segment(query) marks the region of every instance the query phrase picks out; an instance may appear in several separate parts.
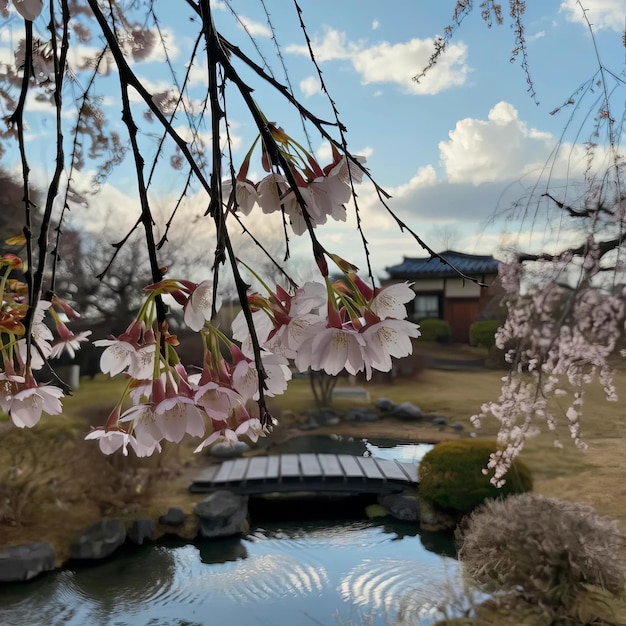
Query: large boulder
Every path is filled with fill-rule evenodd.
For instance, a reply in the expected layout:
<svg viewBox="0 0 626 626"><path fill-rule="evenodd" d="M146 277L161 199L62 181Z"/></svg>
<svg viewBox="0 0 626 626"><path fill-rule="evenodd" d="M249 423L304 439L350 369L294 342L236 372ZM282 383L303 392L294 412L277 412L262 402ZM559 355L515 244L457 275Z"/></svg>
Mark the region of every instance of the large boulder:
<svg viewBox="0 0 626 626"><path fill-rule="evenodd" d="M379 497L380 504L385 507L394 518L405 521L417 521L419 518L419 507L416 495L400 494L390 494Z"/></svg>
<svg viewBox="0 0 626 626"><path fill-rule="evenodd" d="M30 580L42 572L50 571L54 569L55 559L55 553L51 545L45 542L36 542L38 543L24 544L10 547L0 551L0 582L13 582Z"/></svg>
<svg viewBox="0 0 626 626"><path fill-rule="evenodd" d="M155 525L154 520L147 518L133 521L127 533L127 536L130 542L136 545L143 545L146 540L153 540L155 535Z"/></svg>
<svg viewBox="0 0 626 626"><path fill-rule="evenodd" d="M202 538L209 538L245 534L249 531L248 512L248 497L235 494L226 490L220 490L211 494L196 504L194 511L199 520L199 533Z"/></svg>
<svg viewBox="0 0 626 626"><path fill-rule="evenodd" d="M210 448L210 455L216 458L225 459L237 458L242 456L252 448L246 443L238 440L234 445L230 445L222 443L217 443Z"/></svg>
<svg viewBox="0 0 626 626"><path fill-rule="evenodd" d="M122 545L124 544L126 537L126 531L123 523L119 520L108 518L104 518L84 531L71 546L71 557L74 559L101 559L110 555Z"/></svg>
<svg viewBox="0 0 626 626"><path fill-rule="evenodd" d="M410 402L403 402L394 408L390 415L395 418L408 421L418 421L422 420L424 415L421 409Z"/></svg>
<svg viewBox="0 0 626 626"><path fill-rule="evenodd" d="M166 526L170 526L177 527L182 526L185 522L186 516L184 512L180 508L176 507L170 507L167 512L159 517L159 524Z"/></svg>
<svg viewBox="0 0 626 626"><path fill-rule="evenodd" d="M385 397L381 397L376 401L375 405L377 409L383 412L389 412L394 410L396 406L394 402L390 399Z"/></svg>

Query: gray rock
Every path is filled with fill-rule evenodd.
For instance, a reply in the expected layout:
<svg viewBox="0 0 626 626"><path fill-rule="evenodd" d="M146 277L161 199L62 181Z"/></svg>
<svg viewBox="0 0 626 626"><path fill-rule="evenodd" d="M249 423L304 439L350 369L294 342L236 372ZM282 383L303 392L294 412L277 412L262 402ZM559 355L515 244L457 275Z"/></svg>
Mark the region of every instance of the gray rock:
<svg viewBox="0 0 626 626"><path fill-rule="evenodd" d="M378 399L375 404L376 408L381 411L386 412L393 411L396 406L394 402L388 398L383 398Z"/></svg>
<svg viewBox="0 0 626 626"><path fill-rule="evenodd" d="M419 503L418 501L420 524L421 528L425 530L435 531L448 530L455 528L458 522L455 517L448 513L439 509L435 503L419 495Z"/></svg>
<svg viewBox="0 0 626 626"><path fill-rule="evenodd" d="M173 526L177 527L184 524L186 515L180 508L174 507L170 507L166 514L159 516L159 524Z"/></svg>
<svg viewBox="0 0 626 626"><path fill-rule="evenodd" d="M446 426L448 423L448 419L442 416L436 416L432 418L432 422L434 425L441 426Z"/></svg>
<svg viewBox="0 0 626 626"><path fill-rule="evenodd" d="M345 419L348 421L367 422L377 421L380 417L379 413L375 411L368 409L356 408L352 408L347 411Z"/></svg>
<svg viewBox="0 0 626 626"><path fill-rule="evenodd" d="M240 457L251 449L249 445L242 441L238 441L232 446L221 443L216 444L210 448L210 455L220 459L236 458Z"/></svg>
<svg viewBox="0 0 626 626"><path fill-rule="evenodd" d="M307 420L307 421L298 425L299 430L313 430L319 428L320 425L314 417L310 416Z"/></svg>
<svg viewBox="0 0 626 626"><path fill-rule="evenodd" d="M457 432L460 432L464 430L464 425L460 423L454 423L450 425L450 428Z"/></svg>
<svg viewBox="0 0 626 626"><path fill-rule="evenodd" d="M129 541L136 545L142 545L147 540L151 540L154 538L155 528L155 522L151 519L141 519L133 521L129 529L127 535Z"/></svg>
<svg viewBox="0 0 626 626"><path fill-rule="evenodd" d="M316 423L321 426L328 425L336 425L340 423L340 419L338 415L333 410L327 409L323 409L316 411L312 411L306 412L310 422Z"/></svg>
<svg viewBox="0 0 626 626"><path fill-rule="evenodd" d="M42 572L50 571L54 569L55 557L55 553L51 545L45 542L36 542L38 543L24 544L10 547L0 551L0 582L14 582L30 580Z"/></svg>
<svg viewBox="0 0 626 626"><path fill-rule="evenodd" d="M380 504L388 509L392 516L399 520L408 521L417 521L419 518L419 504L416 496L400 494L390 494L379 498Z"/></svg>
<svg viewBox="0 0 626 626"><path fill-rule="evenodd" d="M413 420L418 421L423 418L423 414L422 410L418 407L409 402L403 402L395 407L395 408L391 414L394 417L405 420Z"/></svg>
<svg viewBox="0 0 626 626"><path fill-rule="evenodd" d="M221 490L213 493L196 504L194 511L200 521L200 537L209 538L245 534L249 531L248 514L248 497L238 495L226 490Z"/></svg>
<svg viewBox="0 0 626 626"><path fill-rule="evenodd" d="M101 559L110 555L125 542L126 534L125 528L121 521L109 518L104 518L84 531L79 537L71 546L71 557L74 559Z"/></svg>

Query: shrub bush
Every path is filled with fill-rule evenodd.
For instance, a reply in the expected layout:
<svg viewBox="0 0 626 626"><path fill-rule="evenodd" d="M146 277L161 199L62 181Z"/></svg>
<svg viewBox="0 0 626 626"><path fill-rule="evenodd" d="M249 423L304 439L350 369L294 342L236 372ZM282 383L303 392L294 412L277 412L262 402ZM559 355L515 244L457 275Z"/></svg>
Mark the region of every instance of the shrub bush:
<svg viewBox="0 0 626 626"><path fill-rule="evenodd" d="M473 323L470 327L470 345L478 347L484 347L491 350L495 345L495 333L501 324L502 323L496 320L486 320Z"/></svg>
<svg viewBox="0 0 626 626"><path fill-rule="evenodd" d="M428 318L420 321L419 323L421 335L420 338L421 341L436 341L440 343L448 343L451 338L451 332L449 324L444 320Z"/></svg>
<svg viewBox="0 0 626 626"><path fill-rule="evenodd" d="M489 483L494 471L483 473L489 460L490 454L497 450L497 443L492 440L470 439L441 442L425 455L419 466L419 491L421 496L433 502L441 508L464 514L472 511L487 499L501 498L513 494L526 492L532 490L532 480L530 471L524 463L516 459L508 473L503 487L498 488Z"/></svg>
<svg viewBox="0 0 626 626"><path fill-rule="evenodd" d="M598 515L590 506L531 494L521 494L499 501L489 501L467 517L456 532L460 559L465 574L484 591L496 593L510 602L518 600L527 605L542 608L545 619L539 623L553 624L606 623L600 616L607 612L606 601L599 595L595 608L587 603L586 612L595 613L580 621L570 619L581 606L581 599L589 598L589 584L621 597L626 583L626 568L620 554L625 541L618 522Z"/></svg>

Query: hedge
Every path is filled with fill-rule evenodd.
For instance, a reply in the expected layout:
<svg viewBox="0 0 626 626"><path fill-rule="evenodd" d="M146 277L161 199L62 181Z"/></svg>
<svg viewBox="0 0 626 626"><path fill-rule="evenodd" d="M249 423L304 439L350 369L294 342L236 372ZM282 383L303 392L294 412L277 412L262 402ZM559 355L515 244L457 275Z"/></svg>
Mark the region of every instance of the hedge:
<svg viewBox="0 0 626 626"><path fill-rule="evenodd" d="M451 338L451 332L450 327L447 321L438 319L429 318L420 321L419 323L421 335L420 339L424 341L436 341L440 343L448 343Z"/></svg>
<svg viewBox="0 0 626 626"><path fill-rule="evenodd" d="M501 322L494 320L485 320L473 323L470 327L470 344L473 346L484 347L489 349L495 346L495 333L501 325Z"/></svg>

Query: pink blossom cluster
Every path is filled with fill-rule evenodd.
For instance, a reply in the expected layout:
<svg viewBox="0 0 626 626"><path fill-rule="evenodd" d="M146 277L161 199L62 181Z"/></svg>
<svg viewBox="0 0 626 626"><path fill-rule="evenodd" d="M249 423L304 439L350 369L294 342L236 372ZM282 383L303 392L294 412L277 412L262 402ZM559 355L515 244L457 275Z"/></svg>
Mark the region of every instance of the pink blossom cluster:
<svg viewBox="0 0 626 626"><path fill-rule="evenodd" d="M4 254L0 259L0 410L8 415L15 426L22 428L36 426L43 413L54 415L61 413L62 407L60 399L65 394L59 386L37 380L35 374L41 370L48 359L59 357L65 351L72 357L89 335L90 331L74 334L65 323L75 319L79 316L68 304L55 296L51 301L39 301L30 320L30 342L27 341L26 317L29 309L26 284L10 277L12 272L23 268L22 261L14 254ZM56 329L56 336L50 328ZM46 319L52 320L46 324Z"/></svg>
<svg viewBox="0 0 626 626"><path fill-rule="evenodd" d="M412 349L411 339L419 336L418 326L407 321L405 303L415 296L409 284L402 283L374 290L353 273L346 273L344 280L334 284L310 282L291 293L280 287L264 296L255 292L248 296L256 339L252 337L242 311L233 322L233 342L210 322L216 303L211 282L194 283L169 279L148 287L149 295L137 317L122 335L95 343L106 348L101 357L101 370L112 375L125 374L130 382L104 426L89 433L86 438L98 440L101 451L108 454L120 449L127 455L129 445L139 457L161 450L162 441L180 442L185 435L204 438L195 451L219 442L232 447L242 436L255 441L273 426L252 413L250 402L259 401L262 388L264 397L283 394L291 377L290 358L299 370L322 369L333 375L344 369L351 373L365 371L368 379L375 368L387 372L391 367L391 358L409 355ZM164 325L158 326L154 318L154 297L169 294L184 307L184 320L192 330L198 331L204 348L204 359L199 373L189 374L176 353L177 340Z"/></svg>
<svg viewBox="0 0 626 626"><path fill-rule="evenodd" d="M346 204L352 196L352 184L361 183L364 170L332 147L333 161L323 168L312 155L274 124L268 123L269 128L281 154L288 165L292 179L296 183L295 188L286 175L275 170L264 144L262 148L262 167L268 174L256 183L248 179L250 160L256 141L247 155L234 181L234 193L232 180L223 180L223 192L242 215L249 215L256 205L266 214L281 212L286 216L294 233L300 235L307 231L307 222L302 207L304 203L309 223L313 227L324 224L329 217L337 221L346 221ZM365 162L365 157L355 157L360 164Z"/></svg>
<svg viewBox="0 0 626 626"><path fill-rule="evenodd" d="M495 468L494 483L501 485L512 461L522 449L526 439L536 433L542 423L555 434L555 445L560 447L559 428L564 421L569 435L578 447L585 448L580 432L580 419L586 386L598 379L609 401L617 400L609 357L615 353L624 325L625 308L623 300L609 292L585 283L573 290L550 281L544 288L525 295L511 296L507 299L508 316L496 335L496 346L506 351L505 355L511 366L497 401L484 404L480 413L471 419L477 427L489 413L501 423L498 438L501 449L490 459L489 468ZM596 265L589 262L590 271L595 273Z"/></svg>
<svg viewBox="0 0 626 626"><path fill-rule="evenodd" d="M296 368L301 372L322 370L331 375L336 375L345 369L350 375L364 371L367 379L371 378L373 370L388 371L392 368L392 357L401 358L412 353L412 339L420 336L417 325L406 320L405 304L415 297L409 283L396 283L382 288L372 289L355 274L346 273L343 279L332 284L327 279L326 284L308 282L291 295L280 287L266 296L252 294L248 299L255 308L254 319L256 334L262 346L269 351L294 360ZM241 314L233 321L233 337L242 342L242 349L250 354L251 342L248 328Z"/></svg>
<svg viewBox="0 0 626 626"><path fill-rule="evenodd" d="M140 311L126 331L117 337L93 342L104 349L100 363L102 371L111 375L125 374L128 380L125 390L103 427L92 430L85 438L98 440L101 451L110 454L120 449L127 455L129 445L138 456L147 456L161 449L161 441L179 443L186 434L203 438L210 423L210 434L198 448L220 441L232 446L242 434L254 441L267 429L258 418L251 417L246 403L258 395L258 386L250 385L254 363L209 322L222 303L215 294L211 281L196 282L168 279L147 287L149 294ZM182 304L184 321L190 329L199 332L204 348L204 357L201 372L190 376L176 353L177 338L168 332L167 323L158 324L154 299L166 293ZM285 360L267 359L268 395L274 390L284 390L291 373ZM223 344L229 347L232 358L228 362L222 353Z"/></svg>

